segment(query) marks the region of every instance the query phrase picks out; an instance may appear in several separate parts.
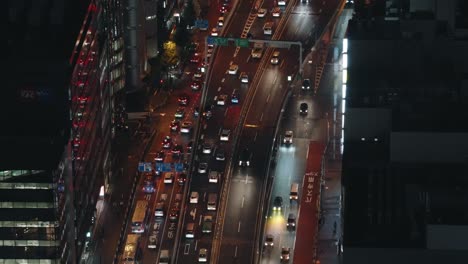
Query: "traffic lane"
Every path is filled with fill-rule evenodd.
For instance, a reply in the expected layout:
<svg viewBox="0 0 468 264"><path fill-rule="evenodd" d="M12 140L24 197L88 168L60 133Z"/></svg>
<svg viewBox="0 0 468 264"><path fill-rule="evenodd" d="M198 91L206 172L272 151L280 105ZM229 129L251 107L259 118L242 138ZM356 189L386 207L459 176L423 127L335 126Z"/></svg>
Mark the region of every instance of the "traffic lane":
<svg viewBox="0 0 468 264"><path fill-rule="evenodd" d="M242 33L253 6L255 0L241 0L237 7L239 7L235 10L231 10L230 12L235 12L232 17L235 17L235 21L231 19L231 23L229 23L229 24L226 31L224 32L228 32L234 37L240 37ZM229 34L224 34L227 35Z"/></svg>
<svg viewBox="0 0 468 264"><path fill-rule="evenodd" d="M320 32L316 32L317 28L316 26L320 17L317 13L301 10L302 6L300 9L301 11L293 11L287 19L285 29L281 37L281 40L295 41L299 41L303 42L311 38L315 38L315 33L317 33L316 37L320 37Z"/></svg>
<svg viewBox="0 0 468 264"><path fill-rule="evenodd" d="M232 210L226 210L224 217L223 228L223 232L219 257L219 263L227 263L233 261L233 253L238 246L236 261L240 263L250 263L254 254L252 246L254 242L257 215L259 208L260 194L261 186L264 179L264 168L267 160L266 153L271 138L274 132L273 128L267 129L262 129L258 132L263 136L257 138L254 144L253 137L257 129L244 129L240 140L239 149L240 151L246 147L251 145L251 163L250 168L240 168L241 172L245 170L246 174L233 174L228 196L228 208L239 208L242 206L246 214L243 214L241 226L248 226L253 229L246 229L245 232L236 232L239 227L238 216L238 211ZM236 198L240 189L245 188L245 181L254 185L251 190L253 191L250 196L246 196L243 201ZM235 166L234 173L240 170ZM237 163L239 157L233 158ZM229 204L231 200L235 204Z"/></svg>

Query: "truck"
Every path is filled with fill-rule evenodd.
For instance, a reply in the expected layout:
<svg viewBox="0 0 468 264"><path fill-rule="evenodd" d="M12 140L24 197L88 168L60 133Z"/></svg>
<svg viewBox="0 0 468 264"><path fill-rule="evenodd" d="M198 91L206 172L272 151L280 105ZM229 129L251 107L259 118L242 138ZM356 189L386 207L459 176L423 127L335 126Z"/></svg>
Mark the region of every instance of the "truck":
<svg viewBox="0 0 468 264"><path fill-rule="evenodd" d="M255 42L254 45L253 50L252 48L251 54L252 58L254 58L261 59L263 52L263 46L264 46L263 42Z"/></svg>
<svg viewBox="0 0 468 264"><path fill-rule="evenodd" d="M159 258L159 263L162 264L169 264L170 262L170 253L168 249L164 249L162 250L161 250Z"/></svg>
<svg viewBox="0 0 468 264"><path fill-rule="evenodd" d="M212 228L213 224L212 217L211 215L205 215L203 219L202 232L205 233L210 233L212 232Z"/></svg>

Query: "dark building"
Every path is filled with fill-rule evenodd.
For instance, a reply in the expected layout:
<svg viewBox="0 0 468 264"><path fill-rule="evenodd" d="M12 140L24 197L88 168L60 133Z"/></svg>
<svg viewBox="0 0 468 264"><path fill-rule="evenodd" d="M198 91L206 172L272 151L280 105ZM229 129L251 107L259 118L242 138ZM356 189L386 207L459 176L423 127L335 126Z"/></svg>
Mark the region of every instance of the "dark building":
<svg viewBox="0 0 468 264"><path fill-rule="evenodd" d="M69 60L87 5L84 1L8 1L2 15L6 47L2 60L4 68L2 76L4 82L3 93L0 99L0 120L2 127L0 134L0 241L0 262L47 263L60 263L61 255L60 246L61 236L59 200L63 187L62 181L67 167L67 146L70 135L70 104L68 87L72 70Z"/></svg>
<svg viewBox="0 0 468 264"><path fill-rule="evenodd" d="M6 70L2 79L7 84L0 99L0 120L4 125L0 133L0 219L0 262L45 263L77 263L86 258L95 230L93 221L97 214L96 205L105 193L109 193L113 155L111 145L116 129L125 125L121 102L124 98L125 74L123 58L122 7L119 0L58 1L9 1L2 17L6 21L4 29L7 46L3 59Z"/></svg>
<svg viewBox="0 0 468 264"><path fill-rule="evenodd" d="M465 191L468 187L468 126L465 121L468 117L468 75L468 40L463 29L455 27L454 19L445 19L447 13L455 14L456 1L448 1L446 6L440 1L428 1L433 5L425 5L420 1L407 1L409 5L397 16L373 17L369 19L359 14L349 22L345 57L344 76L344 141L342 174L344 195L343 254L344 263L465 263L468 258L468 195ZM420 4L417 12L413 12L415 3ZM440 12L444 7L447 12Z"/></svg>

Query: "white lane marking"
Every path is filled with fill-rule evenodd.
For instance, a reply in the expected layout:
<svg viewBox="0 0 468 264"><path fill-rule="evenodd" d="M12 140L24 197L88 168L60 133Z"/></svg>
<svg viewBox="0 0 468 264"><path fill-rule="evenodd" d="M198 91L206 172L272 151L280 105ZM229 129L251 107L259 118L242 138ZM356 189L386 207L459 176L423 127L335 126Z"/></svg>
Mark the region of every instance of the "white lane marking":
<svg viewBox="0 0 468 264"><path fill-rule="evenodd" d="M251 56L252 55L249 55L246 61L247 62L249 62L249 60Z"/></svg>
<svg viewBox="0 0 468 264"><path fill-rule="evenodd" d="M280 65L280 68L282 68L284 64L284 60L283 59Z"/></svg>
<svg viewBox="0 0 468 264"><path fill-rule="evenodd" d="M309 151L309 146L308 144L306 155L306 159L308 159Z"/></svg>
<svg viewBox="0 0 468 264"><path fill-rule="evenodd" d="M190 244L185 244L184 249L184 255L188 255L189 254Z"/></svg>
<svg viewBox="0 0 468 264"><path fill-rule="evenodd" d="M245 207L244 206L245 196L242 197L241 208Z"/></svg>
<svg viewBox="0 0 468 264"><path fill-rule="evenodd" d="M276 75L274 80L273 83L277 83L276 82L278 78L278 75Z"/></svg>
<svg viewBox="0 0 468 264"><path fill-rule="evenodd" d="M202 219L202 215L200 215L199 222L200 227L201 225Z"/></svg>
<svg viewBox="0 0 468 264"><path fill-rule="evenodd" d="M267 104L269 102L270 96L272 94L268 94L268 96L266 100Z"/></svg>
<svg viewBox="0 0 468 264"><path fill-rule="evenodd" d="M203 141L204 135L203 133L200 137L200 139L202 139Z"/></svg>
<svg viewBox="0 0 468 264"><path fill-rule="evenodd" d="M241 222L239 220L238 227L238 232L240 232Z"/></svg>
<svg viewBox="0 0 468 264"><path fill-rule="evenodd" d="M218 87L217 91L219 92L221 89L221 87Z"/></svg>
<svg viewBox="0 0 468 264"><path fill-rule="evenodd" d="M203 127L203 130L206 130L207 126L206 122Z"/></svg>
<svg viewBox="0 0 468 264"><path fill-rule="evenodd" d="M233 63L233 61L230 61L229 65L232 65Z"/></svg>
<svg viewBox="0 0 468 264"><path fill-rule="evenodd" d="M249 183L248 182L248 175L247 173L245 180L245 184Z"/></svg>
<svg viewBox="0 0 468 264"><path fill-rule="evenodd" d="M219 136L221 133L222 128L220 126L218 133Z"/></svg>
<svg viewBox="0 0 468 264"><path fill-rule="evenodd" d="M263 114L262 112L260 119L261 122L263 118Z"/></svg>
<svg viewBox="0 0 468 264"><path fill-rule="evenodd" d="M196 240L195 245L194 251L195 250L196 251L197 250L198 240Z"/></svg>
<svg viewBox="0 0 468 264"><path fill-rule="evenodd" d="M259 132L256 132L254 137L254 141L255 143L258 133Z"/></svg>
<svg viewBox="0 0 468 264"><path fill-rule="evenodd" d="M224 77L221 81L223 84L225 80L225 79Z"/></svg>
<svg viewBox="0 0 468 264"><path fill-rule="evenodd" d="M203 202L206 202L206 199L207 193L205 192L204 191Z"/></svg>
<svg viewBox="0 0 468 264"><path fill-rule="evenodd" d="M226 117L228 112L228 108L227 110L226 108L224 116Z"/></svg>
<svg viewBox="0 0 468 264"><path fill-rule="evenodd" d="M234 258L235 257L237 257L238 246L235 246Z"/></svg>

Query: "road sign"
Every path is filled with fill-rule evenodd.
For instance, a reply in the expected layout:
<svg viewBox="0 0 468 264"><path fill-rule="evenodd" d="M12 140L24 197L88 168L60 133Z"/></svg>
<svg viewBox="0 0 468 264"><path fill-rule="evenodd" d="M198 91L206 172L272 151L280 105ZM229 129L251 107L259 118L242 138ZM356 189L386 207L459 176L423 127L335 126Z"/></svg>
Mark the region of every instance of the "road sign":
<svg viewBox="0 0 468 264"><path fill-rule="evenodd" d="M163 163L158 162L157 161L155 165L156 171L161 172L163 171Z"/></svg>
<svg viewBox="0 0 468 264"><path fill-rule="evenodd" d="M218 37L216 37L215 40L215 44L221 46L228 46L228 38Z"/></svg>
<svg viewBox="0 0 468 264"><path fill-rule="evenodd" d="M237 38L239 39L235 39L235 45L241 47L249 47L249 43L248 39L247 39Z"/></svg>
<svg viewBox="0 0 468 264"><path fill-rule="evenodd" d="M209 36L207 38L207 44L212 45L216 44L215 43L215 37Z"/></svg>
<svg viewBox="0 0 468 264"><path fill-rule="evenodd" d="M177 172L183 172L184 170L184 168L183 163L175 163L174 165L176 173Z"/></svg>
<svg viewBox="0 0 468 264"><path fill-rule="evenodd" d="M163 172L170 172L172 169L171 163L163 163Z"/></svg>
<svg viewBox="0 0 468 264"><path fill-rule="evenodd" d="M151 172L152 170L152 164L149 162L139 162L138 169L139 172Z"/></svg>
<svg viewBox="0 0 468 264"><path fill-rule="evenodd" d="M195 20L195 24L194 26L198 28L205 29L209 28L208 27L208 20Z"/></svg>
<svg viewBox="0 0 468 264"><path fill-rule="evenodd" d="M269 42L266 42L267 46L277 48L285 48L289 49L291 45L289 43L285 43L280 41L273 41Z"/></svg>

